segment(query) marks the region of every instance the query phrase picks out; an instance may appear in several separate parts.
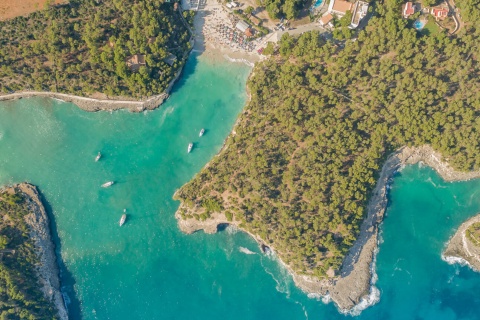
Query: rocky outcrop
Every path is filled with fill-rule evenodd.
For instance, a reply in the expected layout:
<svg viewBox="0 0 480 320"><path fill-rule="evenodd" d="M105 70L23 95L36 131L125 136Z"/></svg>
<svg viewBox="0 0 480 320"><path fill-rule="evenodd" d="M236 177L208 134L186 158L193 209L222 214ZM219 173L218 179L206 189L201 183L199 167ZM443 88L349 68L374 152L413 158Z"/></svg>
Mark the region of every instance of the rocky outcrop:
<svg viewBox="0 0 480 320"><path fill-rule="evenodd" d="M36 247L36 252L40 263L37 269L38 277L42 286L42 291L46 299L54 304L58 313L58 318L62 320L68 319L68 315L60 289L59 269L57 263L55 252L55 246L52 240L50 231L49 220L39 195L38 191L35 186L25 183L14 186L15 190L20 190L23 195L28 206L29 212L24 218L30 229L30 236Z"/></svg>
<svg viewBox="0 0 480 320"><path fill-rule="evenodd" d="M379 226L383 219L387 205L387 194L389 182L395 173L405 165L422 162L436 170L439 175L446 181L456 181L480 178L480 171L470 172L460 172L455 170L446 162L442 160L442 156L427 145L419 147L404 147L391 154L383 165L377 184L371 195L367 210L367 215L362 224L360 235L346 256L344 260L339 274L327 279L321 279L311 276L298 274L288 265L284 264L291 273L297 286L307 293L321 295L329 295L339 309L346 312L355 308L364 308L378 300L378 290L374 287L375 257L378 247L378 236ZM184 221L178 212L188 210L185 205L181 204L176 216L179 221L179 226L182 231L189 233L199 230L206 230L209 234L217 231L216 225L230 223L223 213L216 213L209 219L202 221L191 218ZM255 235L251 235L261 244L265 244L275 251L273 247ZM277 256L281 259L282 253L277 251Z"/></svg>
<svg viewBox="0 0 480 320"><path fill-rule="evenodd" d="M475 244L467 237L465 233L468 228L474 223L480 222L480 214L463 223L449 241L442 255L442 259L446 261L451 264L458 263L462 264L466 264L471 267L474 271L480 272L480 246Z"/></svg>

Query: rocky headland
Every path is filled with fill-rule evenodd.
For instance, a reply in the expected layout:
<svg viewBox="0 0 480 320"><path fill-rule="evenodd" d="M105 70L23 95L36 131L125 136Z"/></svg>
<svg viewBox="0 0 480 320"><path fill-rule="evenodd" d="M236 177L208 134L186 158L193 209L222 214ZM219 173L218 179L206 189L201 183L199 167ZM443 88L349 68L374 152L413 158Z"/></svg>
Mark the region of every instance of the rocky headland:
<svg viewBox="0 0 480 320"><path fill-rule="evenodd" d="M466 234L467 230L472 224L480 222L480 213L464 222L458 229L451 239L449 240L445 249L441 257L450 264L458 263L467 265L477 272L480 272L480 246L478 243L474 243Z"/></svg>
<svg viewBox="0 0 480 320"><path fill-rule="evenodd" d="M322 279L297 273L281 260L282 252L276 252L279 259L290 272L297 286L309 294L328 296L333 300L340 310L346 312L357 309L362 309L378 301L378 291L374 286L375 278L375 257L378 250L378 238L379 226L383 219L388 202L387 197L388 186L395 173L406 165L410 165L422 162L431 167L446 181L459 181L480 178L480 171L470 172L460 172L455 170L436 152L428 144L420 147L403 147L391 154L385 162L380 173L376 186L371 195L367 209L368 213L362 224L360 235L345 258L339 272L330 274L330 278ZM218 225L225 224L235 225L241 229L237 221L229 221L223 212L213 213L210 218L203 221L192 218L184 220L179 212L191 210L182 203L176 214L179 227L184 233L192 233L199 230L203 230L207 233L216 233ZM257 235L249 234L262 246L268 246L274 251L276 249Z"/></svg>
<svg viewBox="0 0 480 320"><path fill-rule="evenodd" d="M11 187L5 188L1 191L14 192L20 192L24 199L29 212L23 217L29 228L29 235L35 246L35 252L38 258L38 263L36 269L37 277L41 286L40 288L46 300L52 303L57 311L57 315L59 319L68 319L68 315L60 289L59 269L57 263L55 252L55 246L52 240L48 217L44 207L41 201L39 193L36 187L27 183L23 183Z"/></svg>

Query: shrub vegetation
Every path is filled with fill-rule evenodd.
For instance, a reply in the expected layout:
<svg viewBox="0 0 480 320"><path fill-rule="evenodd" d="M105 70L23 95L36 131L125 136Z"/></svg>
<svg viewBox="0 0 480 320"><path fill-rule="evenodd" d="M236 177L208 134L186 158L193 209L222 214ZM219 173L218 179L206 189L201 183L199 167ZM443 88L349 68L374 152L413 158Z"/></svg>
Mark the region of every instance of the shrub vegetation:
<svg viewBox="0 0 480 320"><path fill-rule="evenodd" d="M472 0L457 1L457 5L469 14L461 14L468 20L462 36L449 36L441 32L431 36L424 36L407 26L407 21L401 18L401 1L388 0L377 5L377 11L365 30L359 32L356 39L339 44L322 41L317 32L306 33L296 39L284 34L279 45L279 53L256 66L248 83L251 99L240 118L234 134L229 137L224 151L176 194L183 203L180 213L185 219L210 212L201 207L206 199L216 199L246 230L259 235L276 249L281 258L298 272L323 277L329 268L340 269L343 258L359 235L360 225L365 216L367 203L383 163L391 152L403 146L432 145L454 168L465 171L480 169L480 67L479 63L480 25L479 9Z"/></svg>
<svg viewBox="0 0 480 320"><path fill-rule="evenodd" d="M178 11L174 11L174 4L158 0L129 1L125 0L71 0L69 4L36 12L28 16L0 22L0 91L6 93L22 90L51 91L88 96L98 92L110 96L118 96L138 98L162 93L185 62L186 53L190 50L190 35ZM126 60L134 54L145 55L146 64L141 66L134 72L127 67ZM187 20L191 21L191 16L186 14ZM177 59L173 63L173 55Z"/></svg>

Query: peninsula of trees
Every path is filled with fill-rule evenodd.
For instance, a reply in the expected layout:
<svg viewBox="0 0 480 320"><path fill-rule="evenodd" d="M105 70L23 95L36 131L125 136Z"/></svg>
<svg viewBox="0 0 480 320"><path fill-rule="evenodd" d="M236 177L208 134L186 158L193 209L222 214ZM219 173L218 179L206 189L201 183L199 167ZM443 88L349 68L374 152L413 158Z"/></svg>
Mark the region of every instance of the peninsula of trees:
<svg viewBox="0 0 480 320"><path fill-rule="evenodd" d="M251 98L222 152L209 163L198 175L175 194L182 202L177 215L183 219L207 220L221 211L227 218L275 248L280 258L297 273L324 278L339 270L344 257L359 235L360 225L366 215L366 208L381 168L388 155L400 147L429 145L443 156L443 160L459 171L480 170L480 48L480 10L475 0L460 0L456 2L467 25L459 36L450 36L444 33L421 35L401 15L401 0L388 0L377 3L375 13L365 30L360 31L355 39L338 44L322 40L316 32L305 33L298 40L284 34L276 53L267 61L257 65L248 83Z"/></svg>
<svg viewBox="0 0 480 320"><path fill-rule="evenodd" d="M87 96L93 96L100 93L109 97L140 98L162 93L169 85L184 64L187 54L191 49L189 29L186 23L192 20L191 14L185 13L183 18L177 5L160 0L127 1L123 0L72 0L65 5L51 7L26 16L0 22L0 92L5 94L17 91L48 91Z"/></svg>
<svg viewBox="0 0 480 320"><path fill-rule="evenodd" d="M48 265L39 258L47 256L47 252L42 252L35 240L33 235L35 227L32 228L32 224L38 224L42 232L49 235L49 230L43 230L49 225L42 225L42 219L37 216L33 218L37 213L33 212L31 199L18 188L7 188L0 191L0 319L52 319L57 318L66 319L66 312L62 302L60 306L61 311L56 309L55 301L61 300L61 296L58 290L49 290L55 284L53 279L48 279L48 294L45 293L40 275L41 264ZM57 269L48 271L57 279L58 274L54 274ZM48 300L46 295L50 296Z"/></svg>

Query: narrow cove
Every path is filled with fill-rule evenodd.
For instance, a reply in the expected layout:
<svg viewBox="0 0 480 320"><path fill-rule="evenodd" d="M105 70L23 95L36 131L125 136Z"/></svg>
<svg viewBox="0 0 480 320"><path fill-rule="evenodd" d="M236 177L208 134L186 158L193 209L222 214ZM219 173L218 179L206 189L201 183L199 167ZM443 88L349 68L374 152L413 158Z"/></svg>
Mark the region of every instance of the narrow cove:
<svg viewBox="0 0 480 320"><path fill-rule="evenodd" d="M55 220L59 253L65 265L62 277L67 294L71 297L70 314L72 319L282 319L321 319L344 318L333 306L308 297L294 287L290 277L272 257L263 256L251 238L230 228L215 235L206 235L200 232L187 236L178 230L174 216L178 203L171 199L173 192L202 168L220 149L246 100L245 83L250 68L221 61L208 61L193 56L168 102L155 111L137 114L122 111L111 113L87 113L70 104L39 98L0 103L0 185L27 181L39 186ZM480 276L467 268L447 265L440 257L443 246L458 225L480 210L480 181L445 183L430 169L411 165L395 177L390 196L391 201L383 227L383 239L377 259L378 287L381 294L380 302L361 313L360 319L405 319L417 316L426 319L475 319L479 298L472 293L480 290ZM129 221L120 229L117 223L125 207L129 213ZM117 183L109 189L101 189L100 184L113 179ZM93 160L99 150L104 155L97 164ZM187 144L194 142L193 153L187 154ZM207 129L203 138L197 137L200 128ZM246 255L244 248L256 253Z"/></svg>

